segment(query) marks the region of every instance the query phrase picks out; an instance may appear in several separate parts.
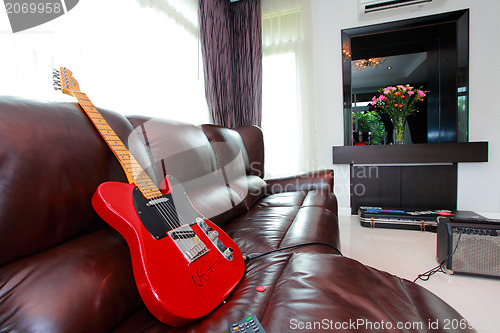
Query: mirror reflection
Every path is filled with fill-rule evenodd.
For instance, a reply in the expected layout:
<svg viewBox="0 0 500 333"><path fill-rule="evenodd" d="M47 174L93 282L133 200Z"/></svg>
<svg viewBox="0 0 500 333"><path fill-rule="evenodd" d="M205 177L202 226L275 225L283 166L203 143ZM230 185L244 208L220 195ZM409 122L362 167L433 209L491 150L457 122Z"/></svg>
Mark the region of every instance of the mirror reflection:
<svg viewBox="0 0 500 333"><path fill-rule="evenodd" d="M344 140L346 145L361 144L393 144L395 127L399 133L404 132L404 140L399 139L395 142L417 143L468 142L468 88L469 10L458 11L375 25L342 30L344 105ZM389 86L408 85L426 92L425 100L419 101L415 107L420 111L405 118L404 127L395 118L395 112L387 119L388 112L380 112L380 108L388 107L393 104L371 103L374 96L379 96L381 89ZM402 110L409 110L404 103L400 99L397 105L402 106ZM387 97L386 102L396 100Z"/></svg>
<svg viewBox="0 0 500 333"><path fill-rule="evenodd" d="M391 120L380 110L372 106L372 98L380 94L379 89L396 84L409 84L415 87L425 87L427 82L427 51L409 54L356 60L351 61L352 89L352 128L354 144L393 144L393 128ZM425 143L426 127L426 105L422 103L418 105L419 113L409 117L405 132L405 143Z"/></svg>

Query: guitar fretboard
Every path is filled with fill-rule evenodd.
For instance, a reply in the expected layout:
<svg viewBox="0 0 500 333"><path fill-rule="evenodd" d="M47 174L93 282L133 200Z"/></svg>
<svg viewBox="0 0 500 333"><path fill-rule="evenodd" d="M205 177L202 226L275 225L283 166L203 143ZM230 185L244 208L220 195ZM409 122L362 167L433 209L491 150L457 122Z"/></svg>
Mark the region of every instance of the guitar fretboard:
<svg viewBox="0 0 500 333"><path fill-rule="evenodd" d="M77 98L80 105L114 154L118 160L126 174L129 183L134 183L145 197L150 200L162 196L162 194L156 185L139 164L117 135L90 100L88 98L85 93L73 91L73 95Z"/></svg>

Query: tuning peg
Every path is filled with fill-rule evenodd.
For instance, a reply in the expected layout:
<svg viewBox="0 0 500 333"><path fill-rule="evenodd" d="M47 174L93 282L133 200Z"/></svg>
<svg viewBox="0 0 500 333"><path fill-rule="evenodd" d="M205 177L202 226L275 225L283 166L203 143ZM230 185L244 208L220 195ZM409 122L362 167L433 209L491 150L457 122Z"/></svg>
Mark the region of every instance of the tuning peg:
<svg viewBox="0 0 500 333"><path fill-rule="evenodd" d="M61 90L61 82L58 80L54 79L53 84L54 89L57 90Z"/></svg>

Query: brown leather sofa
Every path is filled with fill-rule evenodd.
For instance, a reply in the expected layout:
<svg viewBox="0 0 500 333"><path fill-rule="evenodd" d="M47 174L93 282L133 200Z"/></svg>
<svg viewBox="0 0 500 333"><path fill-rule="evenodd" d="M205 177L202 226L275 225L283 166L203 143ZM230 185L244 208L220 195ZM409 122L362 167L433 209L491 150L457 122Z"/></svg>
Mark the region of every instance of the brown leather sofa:
<svg viewBox="0 0 500 333"><path fill-rule="evenodd" d="M227 332L229 323L237 321L252 313L258 317L267 332L294 332L445 331L444 321L466 322L456 311L430 292L408 281L363 265L338 253L340 248L336 198L333 194L333 171L325 170L280 179L264 180L263 138L259 128L248 126L232 129L209 125L198 126L165 120L122 116L113 112L101 110L106 119L152 178L159 182L168 173L183 183L195 207L232 237L243 253L252 257L262 253L296 245L288 250L274 252L248 261L243 278L225 302L205 317L181 329L168 327L153 317L143 305L134 282L128 248L123 238L98 217L91 206L91 197L99 184L110 180L126 182L124 172L77 104L45 102L0 96L0 332ZM439 329L433 330L430 324L438 322ZM268 287L264 292L258 291L257 286ZM461 331L475 331L467 327Z"/></svg>

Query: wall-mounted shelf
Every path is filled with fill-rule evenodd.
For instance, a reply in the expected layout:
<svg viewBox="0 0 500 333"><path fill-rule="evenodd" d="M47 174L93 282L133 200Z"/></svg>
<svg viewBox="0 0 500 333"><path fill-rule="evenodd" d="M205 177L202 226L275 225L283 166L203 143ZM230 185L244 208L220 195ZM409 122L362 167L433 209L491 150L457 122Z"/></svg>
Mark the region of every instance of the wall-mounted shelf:
<svg viewBox="0 0 500 333"><path fill-rule="evenodd" d="M333 164L426 164L449 163L474 162L488 162L488 142L464 142L462 143L438 143L416 144L388 145L345 146L333 146Z"/></svg>

